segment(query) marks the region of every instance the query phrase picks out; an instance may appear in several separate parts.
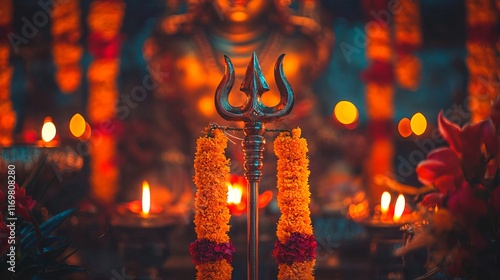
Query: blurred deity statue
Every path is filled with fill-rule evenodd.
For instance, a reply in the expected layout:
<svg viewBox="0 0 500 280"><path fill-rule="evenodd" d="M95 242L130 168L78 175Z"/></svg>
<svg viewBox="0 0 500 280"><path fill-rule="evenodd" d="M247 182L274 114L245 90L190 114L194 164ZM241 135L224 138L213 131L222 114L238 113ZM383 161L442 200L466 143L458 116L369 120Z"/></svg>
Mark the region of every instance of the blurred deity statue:
<svg viewBox="0 0 500 280"><path fill-rule="evenodd" d="M264 75L271 89L263 95L262 100L265 105L272 106L279 102L279 94L274 79L273 71L276 60L282 53L286 54L284 61L284 72L294 91L296 100L292 114L279 123L266 126L270 128L284 128L291 129L301 125L304 137L308 137L311 158L320 145L316 141L330 142L332 136L325 129L321 129L325 122L320 115L316 97L312 89L313 82L322 72L329 62L333 41L333 32L320 21L318 2L314 0L288 1L284 0L179 0L167 1L168 13L160 22L144 45L144 55L154 78L156 73L163 73L162 77L156 77L159 84L155 91L155 111L158 128L155 132L164 150L162 157L166 159L174 158L179 162L179 155L185 155L187 171L192 169L191 163L195 147L195 141L211 121L221 125L237 126L242 124L227 123L216 112L214 102L215 91L224 73L224 55L228 56L234 65L236 78L233 90L228 98L232 106L241 106L247 98L238 90L253 52L256 53ZM272 154L272 145L265 149ZM233 154L233 161L242 161ZM270 160L275 161L275 156L266 156ZM241 149L240 145L232 145L234 149Z"/></svg>

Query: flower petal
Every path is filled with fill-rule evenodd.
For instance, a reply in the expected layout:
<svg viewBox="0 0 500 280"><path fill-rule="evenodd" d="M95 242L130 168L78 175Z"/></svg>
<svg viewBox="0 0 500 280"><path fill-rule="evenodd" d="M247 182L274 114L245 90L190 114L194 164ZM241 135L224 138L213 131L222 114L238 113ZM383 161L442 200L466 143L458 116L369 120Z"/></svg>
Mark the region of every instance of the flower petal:
<svg viewBox="0 0 500 280"><path fill-rule="evenodd" d="M432 207L437 205L439 207L442 205L444 194L440 193L431 193L426 195L425 195L421 202L421 205L424 207Z"/></svg>
<svg viewBox="0 0 500 280"><path fill-rule="evenodd" d="M481 122L477 123L469 123L465 125L462 129L461 137L462 149L462 161L464 164L464 166L468 166L472 168L478 166L480 163L482 154L481 153Z"/></svg>
<svg viewBox="0 0 500 280"><path fill-rule="evenodd" d="M449 167L444 162L437 160L428 159L421 162L416 166L416 171L418 178L422 184L427 185L433 184L435 180L439 177L448 173Z"/></svg>
<svg viewBox="0 0 500 280"><path fill-rule="evenodd" d="M460 172L460 160L458 154L453 150L447 147L441 147L443 148L438 148L433 150L427 155L427 159L430 160L437 160L442 162L448 165L449 169L451 169L453 173L454 172Z"/></svg>
<svg viewBox="0 0 500 280"><path fill-rule="evenodd" d="M485 144L486 150L489 155L493 155L496 156L498 152L499 148L498 145L498 141L495 127L491 119L488 119L481 121L481 142Z"/></svg>
<svg viewBox="0 0 500 280"><path fill-rule="evenodd" d="M460 136L461 128L456 124L450 121L444 117L443 112L441 110L438 116L438 129L441 135L445 141L449 144L451 149L455 151L460 152L461 150L461 145Z"/></svg>

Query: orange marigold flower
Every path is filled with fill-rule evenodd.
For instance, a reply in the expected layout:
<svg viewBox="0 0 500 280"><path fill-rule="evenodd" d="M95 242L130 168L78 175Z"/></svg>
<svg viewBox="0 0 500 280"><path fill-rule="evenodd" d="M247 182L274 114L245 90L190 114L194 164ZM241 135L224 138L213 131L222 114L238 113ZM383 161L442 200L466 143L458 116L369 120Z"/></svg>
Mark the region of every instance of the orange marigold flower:
<svg viewBox="0 0 500 280"><path fill-rule="evenodd" d="M207 263L200 265L196 266L197 271L196 280L231 280L232 271L233 269L231 265L225 260L222 260L211 263Z"/></svg>
<svg viewBox="0 0 500 280"><path fill-rule="evenodd" d="M311 261L302 262L298 263L294 263L290 265L286 264L280 264L278 267L279 270L278 275L278 279L287 280L311 280L315 279L313 274L315 263L317 261L313 260Z"/></svg>
<svg viewBox="0 0 500 280"><path fill-rule="evenodd" d="M217 129L211 132L213 137L207 136L198 138L197 143L194 164L195 175L194 180L197 190L195 201L195 229L198 239L205 239L217 243L225 243L229 242L229 237L228 232L230 228L229 224L230 214L227 204L227 187L226 183L229 179L230 174L229 159L227 159L224 152L227 146L228 137L221 131ZM197 265L197 279L231 279L232 266L225 260L218 261Z"/></svg>
<svg viewBox="0 0 500 280"><path fill-rule="evenodd" d="M277 167L277 186L278 190L277 199L281 214L277 227L277 238L280 243L285 244L290 238L292 234L304 234L309 236L313 234L313 229L311 225L310 211L309 207L310 201L310 189L308 181L310 173L309 168L309 160L307 156L308 149L306 139L301 138L301 130L298 128L292 131L291 136L287 133L281 133L276 139L274 143L274 152L278 158ZM313 274L314 260L310 262L293 263L290 265L279 265L280 269L278 279L314 279Z"/></svg>

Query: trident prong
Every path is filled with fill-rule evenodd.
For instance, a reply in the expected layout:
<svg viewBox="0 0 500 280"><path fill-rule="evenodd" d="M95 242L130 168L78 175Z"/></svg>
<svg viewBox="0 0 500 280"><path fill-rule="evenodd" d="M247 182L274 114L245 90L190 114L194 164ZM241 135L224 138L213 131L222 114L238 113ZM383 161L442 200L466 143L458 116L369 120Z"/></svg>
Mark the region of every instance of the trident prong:
<svg viewBox="0 0 500 280"><path fill-rule="evenodd" d="M288 115L292 110L294 103L294 94L292 89L284 74L283 67L283 61L285 54L280 55L276 62L274 69L274 75L277 86L280 93L280 102L271 108L263 104L261 100L262 94L270 90L262 71L255 53L253 53L240 88L240 90L246 94L247 100L242 106L236 107L229 104L228 97L234 84L235 77L234 68L229 57L225 56L225 73L216 91L215 98L215 103L216 109L220 116L225 119L231 121L238 121L253 122L258 121L265 122L271 122L276 121Z"/></svg>

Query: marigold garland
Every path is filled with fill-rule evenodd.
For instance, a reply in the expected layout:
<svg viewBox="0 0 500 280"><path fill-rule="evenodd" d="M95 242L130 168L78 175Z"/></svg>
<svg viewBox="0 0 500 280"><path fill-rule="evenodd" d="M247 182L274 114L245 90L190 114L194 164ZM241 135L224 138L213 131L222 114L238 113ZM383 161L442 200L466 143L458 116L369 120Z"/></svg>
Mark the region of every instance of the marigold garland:
<svg viewBox="0 0 500 280"><path fill-rule="evenodd" d="M81 36L79 0L67 1L55 3L52 15L52 28L53 44L52 48L54 60L56 67L56 80L59 87L63 93L72 93L80 86L81 78L81 69L79 65L80 60L83 53L83 49L78 43Z"/></svg>
<svg viewBox="0 0 500 280"><path fill-rule="evenodd" d="M401 0L399 11L394 13L395 31L395 39L397 58L396 56L395 74L397 81L401 87L412 90L416 90L420 79L421 67L420 59L414 55L414 51L420 47L422 41L422 37L420 25L420 9L418 0Z"/></svg>
<svg viewBox="0 0 500 280"><path fill-rule="evenodd" d="M99 128L104 123L116 123L116 104L119 96L116 81L119 71L119 53L120 31L125 10L125 3L121 0L100 0L92 2L87 20L89 28L88 48L94 59L88 70L89 91L88 104L88 114L93 128ZM116 163L116 137L112 134L118 131L97 131L93 130L92 137L95 143L91 149L92 156L90 161L91 169L90 180L92 196L98 201L106 203L112 202L115 197L119 172ZM104 52L100 49L113 50Z"/></svg>
<svg viewBox="0 0 500 280"><path fill-rule="evenodd" d="M277 236L278 240L275 245L275 249L273 254L277 261L279 270L278 279L314 279L314 268L316 255L315 251L317 245L313 235L309 206L310 202L310 192L308 178L310 174L309 167L309 160L307 156L308 149L306 139L301 138L301 130L298 128L292 131L291 135L288 133L281 133L274 142L274 152L278 158L277 165L277 186L278 190L277 199L281 214L277 227Z"/></svg>
<svg viewBox="0 0 500 280"><path fill-rule="evenodd" d="M0 112L2 112L0 116L0 146L8 146L13 143L13 139L12 135L16 121L16 114L13 108L12 102L10 97L11 93L11 85L13 69L10 65L10 54L11 50L7 35L12 27L12 23L13 5L12 0L0 0L0 6L2 7L0 10Z"/></svg>
<svg viewBox="0 0 500 280"><path fill-rule="evenodd" d="M495 3L491 0L466 0L467 14L467 39L466 44L468 52L466 62L469 72L469 83L468 88L470 100L469 104L472 122L477 122L489 117L492 100L495 100L498 94L498 87L497 85L499 78L496 74L498 67L498 62L495 45L497 38L496 28L498 18L497 14L498 12L495 8Z"/></svg>
<svg viewBox="0 0 500 280"><path fill-rule="evenodd" d="M213 137L208 136L200 137L197 141L196 152L194 162L194 169L195 171L194 180L197 190L195 201L195 216L194 221L196 234L198 239L190 245L190 251L197 269L197 279L215 279L220 280L231 279L232 269L230 264L234 250L229 238L228 232L230 228L229 224L230 214L227 202L227 185L230 175L229 159L227 159L224 153L227 146L228 137L221 131L217 128L211 132Z"/></svg>
<svg viewBox="0 0 500 280"><path fill-rule="evenodd" d="M365 90L366 110L369 121L368 125L370 133L370 138L373 139L370 154L367 161L368 165L367 171L368 176L372 178L379 174L385 174L392 171L392 165L394 150L391 139L392 125L394 113L394 80L396 75L393 63L393 50L392 46L393 42L391 35L391 29L387 22L380 21L373 17L372 12L385 11L389 5L387 0L363 0L363 7L367 16L367 23L365 27L367 36L367 40L366 55L369 62L369 67L364 71L362 76L366 84ZM370 186L372 198L375 199L379 198L383 190L380 186L373 184ZM376 131L390 132L383 135Z"/></svg>

